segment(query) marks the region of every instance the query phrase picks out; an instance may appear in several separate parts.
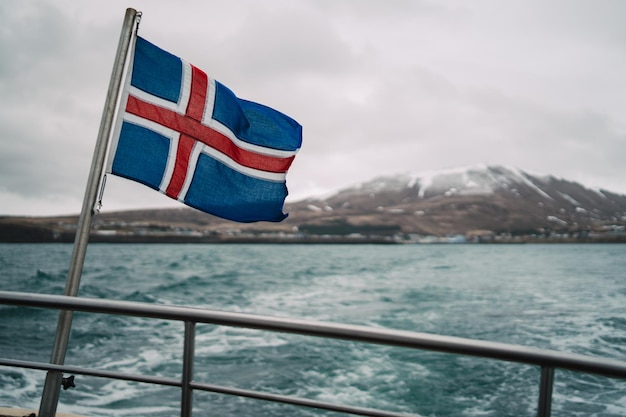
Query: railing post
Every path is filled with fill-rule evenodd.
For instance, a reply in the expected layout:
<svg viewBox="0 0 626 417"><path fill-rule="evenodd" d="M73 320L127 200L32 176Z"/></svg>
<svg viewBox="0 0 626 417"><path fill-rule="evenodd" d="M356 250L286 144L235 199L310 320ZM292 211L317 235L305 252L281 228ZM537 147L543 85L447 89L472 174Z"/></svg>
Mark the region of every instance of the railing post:
<svg viewBox="0 0 626 417"><path fill-rule="evenodd" d="M554 367L542 366L541 371L538 406L537 413L537 417L550 417L551 413L552 393L553 389L554 375Z"/></svg>
<svg viewBox="0 0 626 417"><path fill-rule="evenodd" d="M192 413L192 396L193 392L190 386L193 376L194 355L195 347L195 322L185 321L185 329L183 353L182 385L181 398L181 417L191 417Z"/></svg>

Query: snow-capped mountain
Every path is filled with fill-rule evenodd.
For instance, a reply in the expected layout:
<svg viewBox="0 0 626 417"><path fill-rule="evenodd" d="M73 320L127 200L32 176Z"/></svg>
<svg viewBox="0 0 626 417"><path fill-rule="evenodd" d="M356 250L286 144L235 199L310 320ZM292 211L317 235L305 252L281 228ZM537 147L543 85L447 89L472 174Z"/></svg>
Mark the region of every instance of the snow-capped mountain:
<svg viewBox="0 0 626 417"><path fill-rule="evenodd" d="M369 194L384 191L398 191L408 189L416 189L418 198L429 198L439 195L449 196L454 195L488 195L500 190L509 190L515 194L520 186L534 189L536 193L545 198L552 198L541 187L551 188L555 182L559 180L551 176L538 176L529 174L516 168L501 166L490 166L481 164L472 166L415 174L402 174L386 177L380 177L339 192L338 194ZM595 191L601 194L601 191Z"/></svg>
<svg viewBox="0 0 626 417"><path fill-rule="evenodd" d="M589 189L577 183L549 176L533 175L515 168L502 166L477 165L462 168L417 174L402 174L378 178L341 191L325 199L310 199L290 206L294 218L304 221L306 230L306 219L316 224L378 225L382 228L386 226L407 233L440 235L481 230L496 233L529 234L548 231L556 231L586 233L593 230L622 229L626 223L626 196L603 190Z"/></svg>

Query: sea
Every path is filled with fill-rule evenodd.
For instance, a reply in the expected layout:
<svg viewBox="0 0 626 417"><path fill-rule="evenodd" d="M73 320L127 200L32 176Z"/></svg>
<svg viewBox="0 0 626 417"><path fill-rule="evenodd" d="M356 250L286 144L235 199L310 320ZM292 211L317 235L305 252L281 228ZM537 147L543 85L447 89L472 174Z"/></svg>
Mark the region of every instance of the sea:
<svg viewBox="0 0 626 417"><path fill-rule="evenodd" d="M413 244L409 245L219 244L90 244L88 250L78 296L194 307L414 331L515 344L626 361L626 244ZM194 376L195 381L426 416L536 416L540 370L535 366L465 356L212 325L197 325ZM75 313L66 364L132 373L180 378L182 365L183 323L99 314ZM58 411L94 417L179 416L180 391L176 388L76 375L74 388L61 391ZM63 294L72 246L63 244L1 244L0 249L0 290L55 294ZM626 417L626 380L559 370L555 372L552 416ZM0 358L49 362L58 311L0 305ZM342 414L211 393L194 392L193 416L338 416ZM38 409L45 372L0 366L0 406Z"/></svg>

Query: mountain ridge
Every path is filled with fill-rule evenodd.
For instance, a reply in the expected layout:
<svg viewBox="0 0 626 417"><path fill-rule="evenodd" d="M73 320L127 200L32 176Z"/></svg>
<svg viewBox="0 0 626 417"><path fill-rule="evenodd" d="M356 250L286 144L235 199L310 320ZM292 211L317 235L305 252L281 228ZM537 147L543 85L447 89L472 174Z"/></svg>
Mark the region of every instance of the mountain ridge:
<svg viewBox="0 0 626 417"><path fill-rule="evenodd" d="M375 211L389 215L404 215L403 231L407 233L427 234L437 236L466 233L472 230L489 230L495 233L518 233L554 229L573 231L594 230L615 224L617 228L623 226L626 219L626 196L602 190L589 189L577 183L549 175L535 176L518 169L504 166L480 165L441 171L430 174L401 174L379 177L341 191L322 200L310 199L305 200L309 209L322 209L327 212L349 208L363 213ZM300 210L304 209L300 203L290 206Z"/></svg>
<svg viewBox="0 0 626 417"><path fill-rule="evenodd" d="M425 190L433 185L437 185L441 186L442 179L449 179L455 177L461 177L465 178L465 185L468 190L474 189L476 194L481 194L485 189L480 187L481 184L469 180L471 176L475 177L481 175L485 177L490 177L493 182L498 181L495 173L499 173L502 179L507 180L507 175L502 174L509 173L508 179L518 178L523 182L530 184L529 177L539 180L546 181L568 181L549 174L542 174L542 175L530 173L511 166L499 165L476 164L467 166L432 171L412 173L410 172L379 176L371 180L354 185L330 194L326 197L317 197L320 199L326 199L338 193L342 193L354 190L358 190L376 184L382 180L394 180L399 183L403 183L406 187L411 188L417 185L420 186L420 197L424 197ZM586 187L581 185L584 189L601 193L602 189L595 187ZM504 181L503 184L507 184L511 182ZM486 191L493 191L492 187ZM609 191L609 193L619 195L618 193L613 193Z"/></svg>

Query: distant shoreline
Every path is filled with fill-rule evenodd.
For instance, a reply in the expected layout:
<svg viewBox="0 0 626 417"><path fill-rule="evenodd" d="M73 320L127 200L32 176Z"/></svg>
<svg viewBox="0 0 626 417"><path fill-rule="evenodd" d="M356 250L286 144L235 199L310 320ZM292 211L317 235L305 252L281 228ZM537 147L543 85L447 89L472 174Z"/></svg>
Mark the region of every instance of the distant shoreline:
<svg viewBox="0 0 626 417"><path fill-rule="evenodd" d="M402 232L393 228L369 227L363 226L357 230L342 231L321 229L316 231L298 230L273 230L268 228L260 229L222 229L208 225L188 224L182 225L154 222L147 224L129 221L104 228L100 225L93 228L90 234L89 243L161 244L166 243L195 244L234 244L238 243L255 244L522 244L545 243L553 244L562 243L626 243L626 233L622 231L600 231L531 233L498 233L488 230L475 230L470 232L439 236ZM77 223L74 218L39 219L35 218L6 218L0 218L0 243L74 243Z"/></svg>
<svg viewBox="0 0 626 417"><path fill-rule="evenodd" d="M526 237L522 236L509 239L466 241L457 241L441 238L418 241L394 239L390 237L365 237L359 238L338 236L274 237L216 236L205 236L199 237L175 235L163 235L159 236L139 235L117 236L109 235L105 236L92 234L89 240L89 244L227 244L311 244L315 245L324 244L373 244L396 245L410 244L419 245L428 245L509 244L621 244L626 243L626 236L611 236L579 238L546 238ZM47 244L51 243L70 244L74 243L74 236L67 234L54 237L48 236L37 238L32 236L8 239L0 233L0 243L15 244Z"/></svg>

